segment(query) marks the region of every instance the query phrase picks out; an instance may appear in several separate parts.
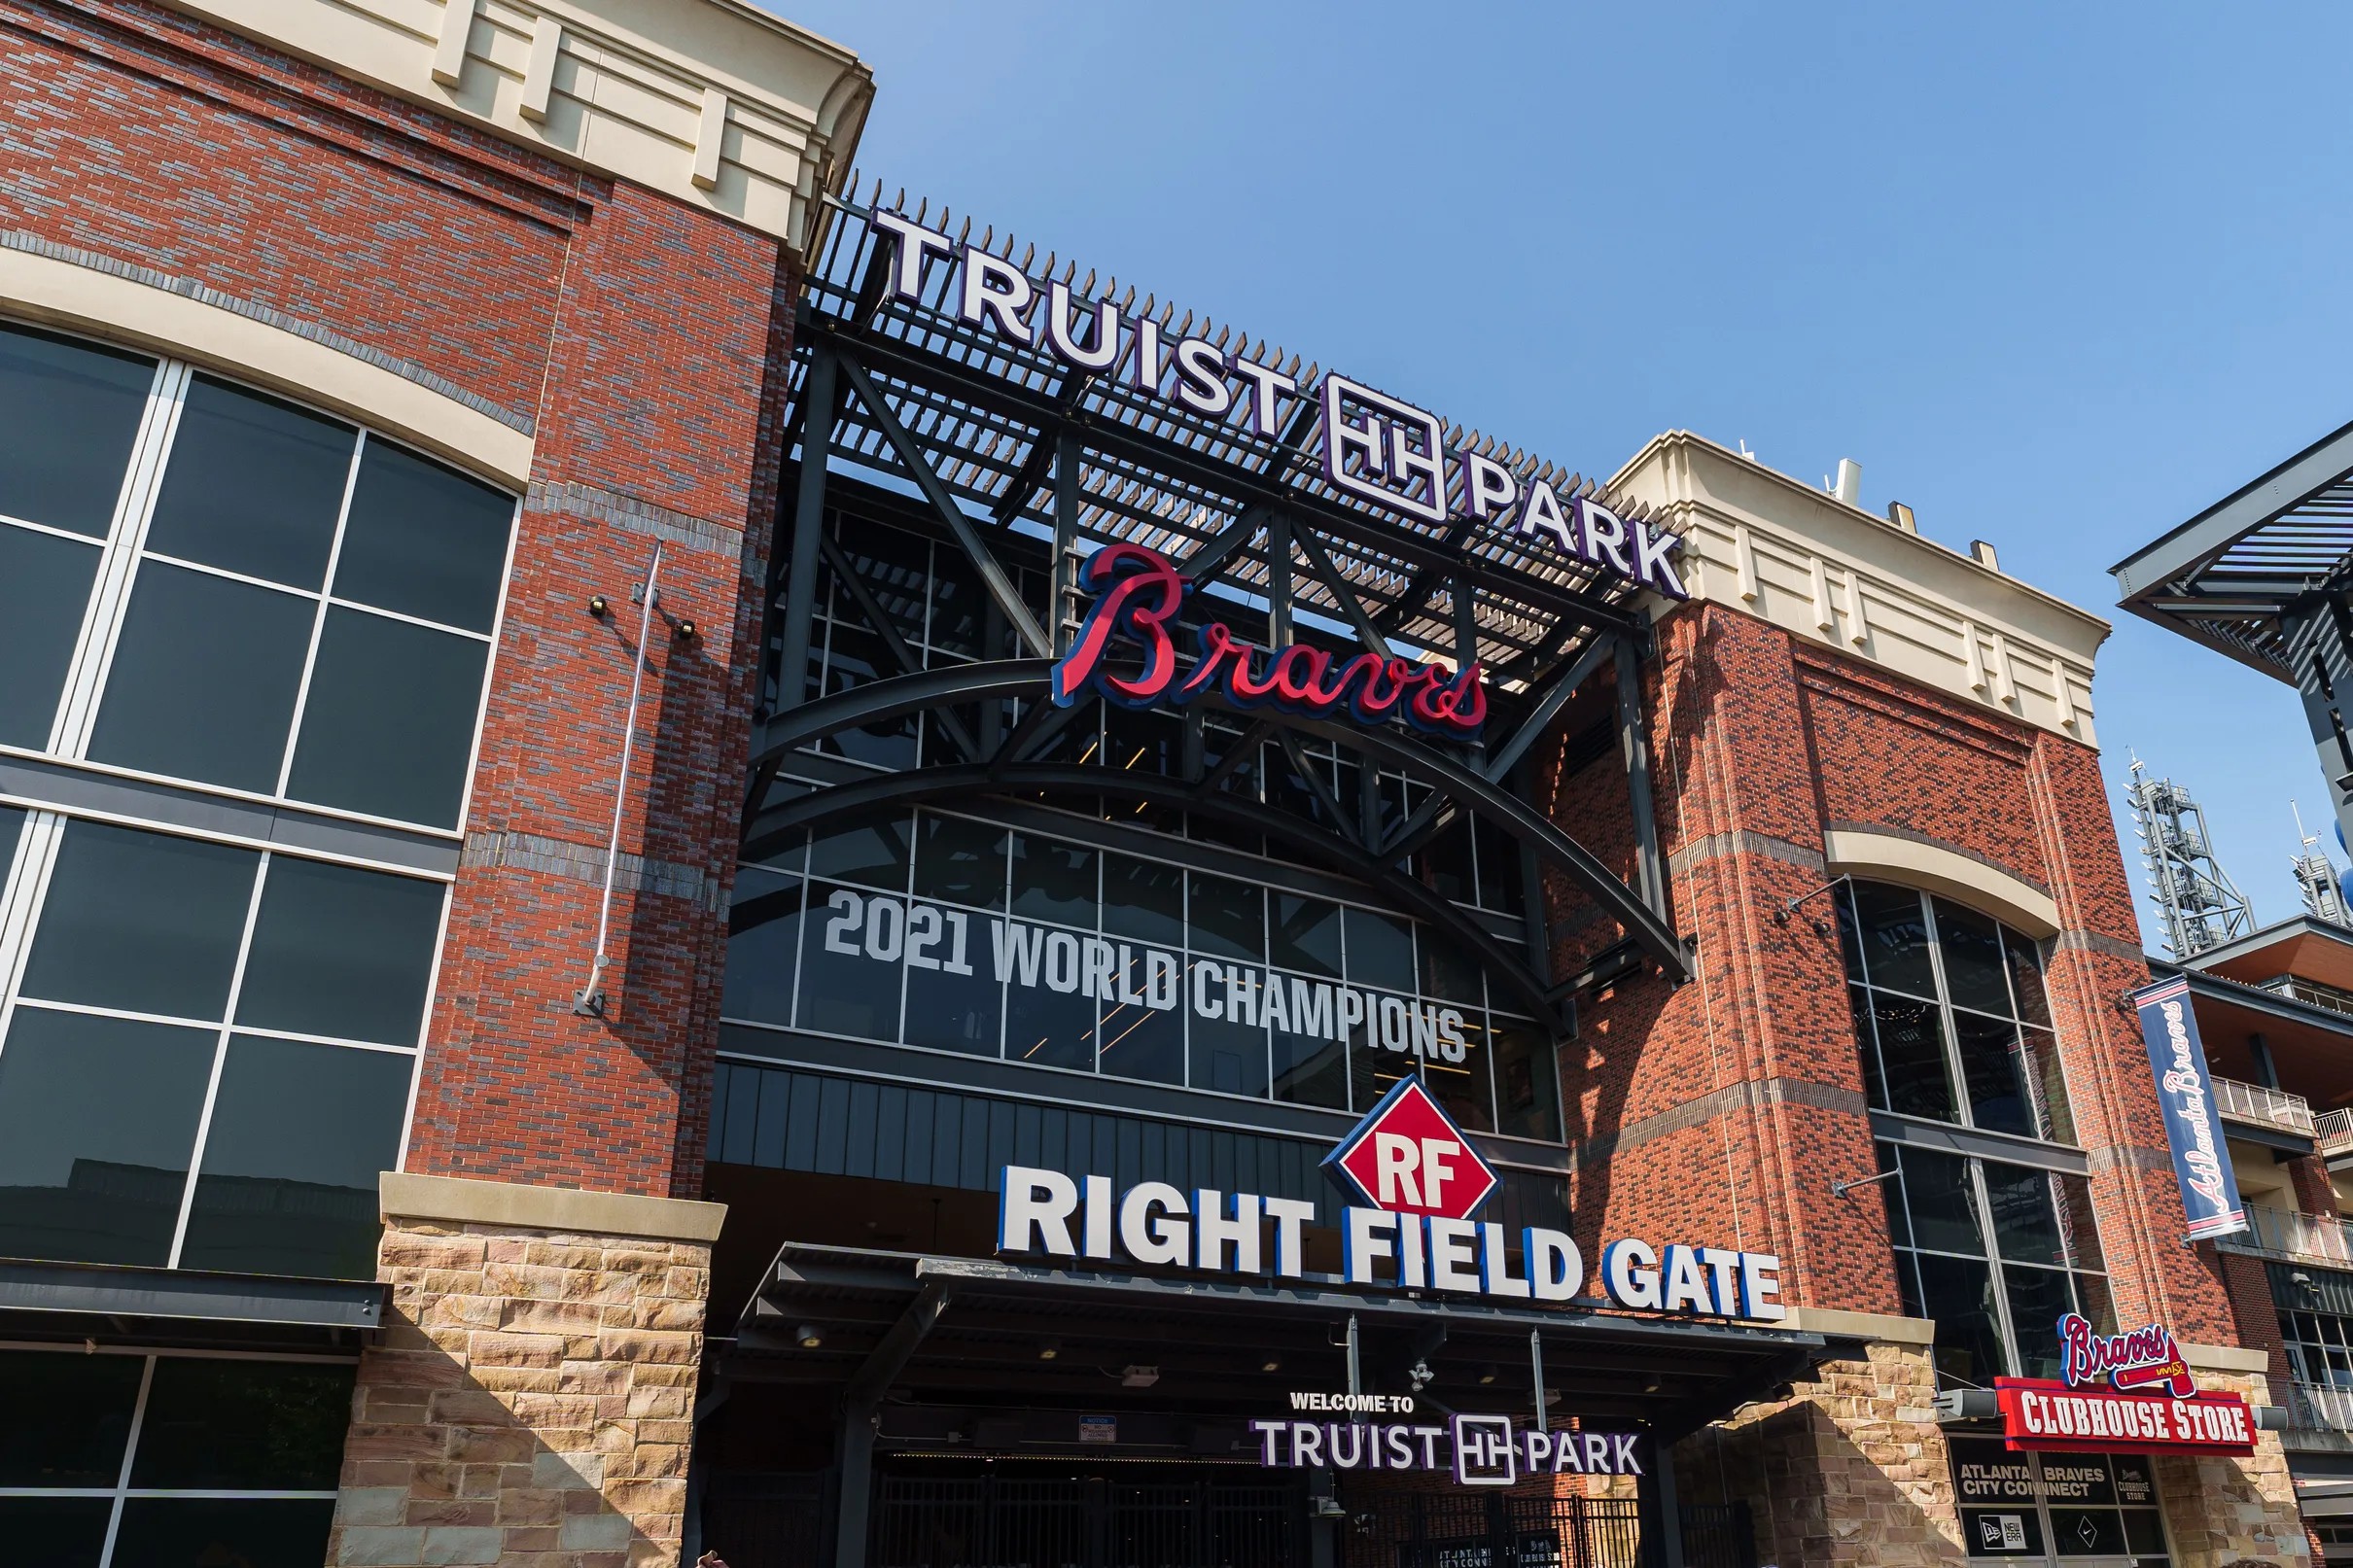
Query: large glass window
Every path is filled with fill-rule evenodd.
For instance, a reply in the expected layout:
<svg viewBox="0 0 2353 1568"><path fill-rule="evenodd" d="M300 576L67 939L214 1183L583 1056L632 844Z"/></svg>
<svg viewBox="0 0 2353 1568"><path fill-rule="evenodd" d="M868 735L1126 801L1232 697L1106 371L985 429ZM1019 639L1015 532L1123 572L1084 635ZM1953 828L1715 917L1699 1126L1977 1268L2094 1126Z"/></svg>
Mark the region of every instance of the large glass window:
<svg viewBox="0 0 2353 1568"><path fill-rule="evenodd" d="M0 1255L313 1276L373 1277L377 1173L396 1167L442 914L442 885L103 823L53 819L30 837L20 879L40 890L28 951L0 1033ZM0 845L14 845L14 824L0 813Z"/></svg>
<svg viewBox="0 0 2353 1568"><path fill-rule="evenodd" d="M1948 1443L1966 1552L1970 1558L2125 1562L2139 1568L2164 1568L2169 1559L2154 1459L2148 1455L2073 1452L2039 1455L2010 1452L2000 1439L1954 1436Z"/></svg>
<svg viewBox="0 0 2353 1568"><path fill-rule="evenodd" d="M7 1541L7 1560L50 1568L171 1568L207 1563L258 1568L311 1568L325 1556L356 1369L349 1361L0 1348L0 1401L12 1417L0 1430L0 1540Z"/></svg>
<svg viewBox="0 0 2353 1568"><path fill-rule="evenodd" d="M2070 1144L2075 1134L2044 989L2042 953L2032 939L1958 904L1907 888L1849 880L1840 884L1837 900L1854 1019L1870 1103L1880 1110Z"/></svg>
<svg viewBox="0 0 2353 1568"><path fill-rule="evenodd" d="M1908 1314L1936 1320L1935 1359L1942 1377L1964 1386L1989 1386L1996 1376L2057 1376L2058 1319L2079 1311L2103 1332L2114 1332L2114 1319L2087 1180L2082 1176L1956 1155L1913 1145L1882 1142L1878 1145L1881 1170L1895 1172L1884 1184L1897 1271Z"/></svg>
<svg viewBox="0 0 2353 1568"><path fill-rule="evenodd" d="M865 1038L1343 1110L1367 1108L1402 1075L1418 1072L1463 1126L1557 1142L1561 1127L1551 1036L1534 1022L1496 1007L1480 971L1426 925L1367 908L944 813L927 811L825 835L740 870L732 915L724 1013L733 1021Z"/></svg>
<svg viewBox="0 0 2353 1568"><path fill-rule="evenodd" d="M29 331L0 326L0 743L369 816L454 830L458 825L514 515L514 498L345 423L180 366Z"/></svg>

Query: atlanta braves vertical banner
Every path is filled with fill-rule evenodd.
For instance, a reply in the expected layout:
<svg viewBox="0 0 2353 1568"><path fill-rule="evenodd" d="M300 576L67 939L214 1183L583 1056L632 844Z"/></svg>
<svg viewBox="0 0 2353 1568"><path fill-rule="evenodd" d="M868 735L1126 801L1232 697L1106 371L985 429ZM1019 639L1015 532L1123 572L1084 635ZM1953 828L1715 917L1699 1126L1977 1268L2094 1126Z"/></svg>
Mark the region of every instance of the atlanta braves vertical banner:
<svg viewBox="0 0 2353 1568"><path fill-rule="evenodd" d="M2155 1077L2192 1239L2209 1238L2249 1229L2223 1136L2219 1132L2207 1063L2190 1001L2188 979L2178 977L2139 989L2133 995Z"/></svg>

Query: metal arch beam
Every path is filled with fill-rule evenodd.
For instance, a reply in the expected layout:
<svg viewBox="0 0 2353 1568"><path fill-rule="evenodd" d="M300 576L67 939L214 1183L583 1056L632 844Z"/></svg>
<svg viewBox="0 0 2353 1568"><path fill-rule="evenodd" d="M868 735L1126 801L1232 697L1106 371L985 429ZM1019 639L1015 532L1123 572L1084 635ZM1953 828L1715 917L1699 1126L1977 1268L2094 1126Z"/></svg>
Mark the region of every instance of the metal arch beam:
<svg viewBox="0 0 2353 1568"><path fill-rule="evenodd" d="M1282 834L1288 844L1317 854L1337 871L1379 891L1446 933L1509 989L1526 1011L1565 1028L1564 998L1458 907L1418 880L1392 868L1370 865L1359 845L1258 802L1216 791L1200 793L1179 780L1097 765L1058 764L961 765L875 775L795 796L768 814L758 833L747 839L742 853L755 860L783 836L836 819L945 799L968 799L981 794L1065 791L1111 795L1206 813L1261 832Z"/></svg>
<svg viewBox="0 0 2353 1568"><path fill-rule="evenodd" d="M1251 717L1371 754L1467 803L1569 874L1677 982L1689 977L1689 958L1668 924L1581 845L1504 787L1468 766L1386 729L1303 717L1266 709L1253 711ZM1046 659L1026 659L961 665L885 680L820 699L782 715L769 729L771 745L753 765L754 790L746 804L747 824L787 753L798 746L838 730L875 722L934 705L1039 693L1052 666ZM1166 804L1182 805L1198 797L1180 785ZM1351 845L1352 864L1362 866L1362 847ZM1277 814L1289 830L1299 826L1296 819ZM1005 768L995 776L1008 779L1020 770Z"/></svg>

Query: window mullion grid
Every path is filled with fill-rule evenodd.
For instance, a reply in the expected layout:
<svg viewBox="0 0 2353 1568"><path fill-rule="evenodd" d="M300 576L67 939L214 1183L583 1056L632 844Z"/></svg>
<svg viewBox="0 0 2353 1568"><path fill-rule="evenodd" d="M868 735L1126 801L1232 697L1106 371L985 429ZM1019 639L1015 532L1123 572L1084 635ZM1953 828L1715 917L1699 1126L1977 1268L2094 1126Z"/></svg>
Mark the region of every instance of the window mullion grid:
<svg viewBox="0 0 2353 1568"><path fill-rule="evenodd" d="M330 605L358 474L367 447L367 432L358 432L347 467L346 480L316 606L312 632L308 640L274 790L281 799L287 792L292 764L300 733L324 626Z"/></svg>
<svg viewBox="0 0 2353 1568"><path fill-rule="evenodd" d="M1942 944L1930 897L1923 891L1914 891L1920 907L1931 967L1934 1003L1938 1010L1942 1035L1942 1049L1947 1061L1958 1125L1976 1127L1967 1072L1960 1056L1959 1035L1942 953ZM1984 1211L1990 1222L1990 1209Z"/></svg>
<svg viewBox="0 0 2353 1568"><path fill-rule="evenodd" d="M1980 1215L1996 1322L2013 1376L2019 1376L2022 1361L2018 1335L2011 1315L2006 1277L1998 1239L1994 1231L1994 1218L1981 1160L1971 1157L1966 1159L1972 1197Z"/></svg>
<svg viewBox="0 0 2353 1568"><path fill-rule="evenodd" d="M0 889L0 1055L13 1026L23 967L57 855L67 819L54 813L37 812L28 816L22 853L18 854L4 889Z"/></svg>
<svg viewBox="0 0 2353 1568"><path fill-rule="evenodd" d="M112 1562L147 1410L157 1361L153 1355L143 1358L140 1382L127 1433L123 1454L112 1493L110 1515L100 1559L100 1568L106 1568Z"/></svg>
<svg viewBox="0 0 2353 1568"><path fill-rule="evenodd" d="M250 954L250 950L272 856L264 854L257 868L222 1020L217 1035L215 1059L209 1076L170 1251L167 1267L179 1269L195 1192L201 1170Z"/></svg>
<svg viewBox="0 0 2353 1568"><path fill-rule="evenodd" d="M159 363L155 385L133 447L134 455L105 541L96 584L69 668L63 702L53 722L49 751L79 760L85 753L136 574L136 568L184 405L191 373L185 363L165 360Z"/></svg>

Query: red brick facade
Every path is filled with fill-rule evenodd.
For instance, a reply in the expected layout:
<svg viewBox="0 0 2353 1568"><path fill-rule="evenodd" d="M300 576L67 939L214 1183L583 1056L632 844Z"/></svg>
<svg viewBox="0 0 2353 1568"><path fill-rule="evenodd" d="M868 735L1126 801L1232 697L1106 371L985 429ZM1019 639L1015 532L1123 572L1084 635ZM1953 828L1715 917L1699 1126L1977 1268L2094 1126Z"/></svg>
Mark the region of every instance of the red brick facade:
<svg viewBox="0 0 2353 1568"><path fill-rule="evenodd" d="M2120 999L2146 977L2128 889L2091 749L1899 679L1717 604L1693 604L1658 626L1659 656L1646 678L1660 826L1678 927L1696 938L1696 980L1674 992L1650 977L1626 980L1590 1002L1562 1064L1571 1141L1579 1146L1572 1208L1592 1231L1675 1237L1733 1234L1737 1246L1779 1252L1792 1304L1900 1313L1880 1189L1832 1196L1833 1182L1876 1173L1864 1087L1830 899L1822 893L1828 832L1890 835L1955 852L2049 893L2061 926L2046 979L2080 1143L2092 1152L2091 1189L2120 1316L2169 1321L2188 1342L2236 1343L2230 1302L2213 1271L2178 1239L2186 1227L2135 1023ZM1549 783L1555 813L1622 875L1633 875L1632 840L1613 750ZM1551 898L1563 972L1608 945L1615 931L1558 884Z"/></svg>
<svg viewBox="0 0 2353 1568"><path fill-rule="evenodd" d="M795 279L781 243L637 188L599 178L140 0L40 4L0 0L0 84L11 109L0 144L0 232L184 292L212 291L232 308L365 354L534 434L535 459L511 576L406 1167L415 1171L667 1196L697 1190L737 804L721 782L741 776ZM702 634L685 643L655 620L625 819L605 1022L573 1015L571 1001L588 975L637 627L629 594L662 539L661 603ZM583 607L599 592L615 610L600 623Z"/></svg>

